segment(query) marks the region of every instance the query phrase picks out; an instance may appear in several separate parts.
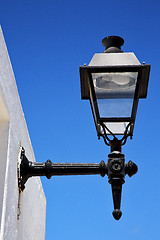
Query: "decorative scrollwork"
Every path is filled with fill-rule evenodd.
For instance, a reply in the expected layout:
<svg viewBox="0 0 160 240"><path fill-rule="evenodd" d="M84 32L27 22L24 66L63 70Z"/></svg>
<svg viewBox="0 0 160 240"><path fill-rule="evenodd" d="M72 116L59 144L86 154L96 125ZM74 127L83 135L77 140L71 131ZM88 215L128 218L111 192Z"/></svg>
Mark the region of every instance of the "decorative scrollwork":
<svg viewBox="0 0 160 240"><path fill-rule="evenodd" d="M100 123L101 126L103 130L103 134L100 134L101 137L103 137L104 141L107 146L111 146L111 142L114 140L120 141L121 142L121 146L125 144L127 140L127 139L130 135L131 138L132 136L130 132L128 134L128 130L132 123L130 122L126 127L126 129L125 129L123 137L119 140L116 136L104 123ZM111 136L112 134L113 139L110 139L107 134L107 130L110 134Z"/></svg>

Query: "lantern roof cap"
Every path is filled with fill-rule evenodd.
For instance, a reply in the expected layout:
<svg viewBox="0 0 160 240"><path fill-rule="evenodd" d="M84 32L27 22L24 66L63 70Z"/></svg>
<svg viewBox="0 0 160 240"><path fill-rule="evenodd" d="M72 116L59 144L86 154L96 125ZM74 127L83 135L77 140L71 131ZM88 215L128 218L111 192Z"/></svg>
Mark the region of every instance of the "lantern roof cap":
<svg viewBox="0 0 160 240"><path fill-rule="evenodd" d="M94 54L94 55L89 64L89 66L113 66L132 65L140 65L140 63L137 58L133 52L130 52L126 53L98 53Z"/></svg>

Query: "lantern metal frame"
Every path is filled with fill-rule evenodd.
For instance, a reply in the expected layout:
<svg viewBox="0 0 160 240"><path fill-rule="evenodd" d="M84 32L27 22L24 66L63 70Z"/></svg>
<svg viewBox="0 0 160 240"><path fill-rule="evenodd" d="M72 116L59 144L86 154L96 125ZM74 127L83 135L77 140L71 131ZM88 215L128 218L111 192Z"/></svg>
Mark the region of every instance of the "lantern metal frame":
<svg viewBox="0 0 160 240"><path fill-rule="evenodd" d="M147 94L148 83L149 79L150 65L146 65L144 64L142 65L132 65L110 66L80 66L80 70L81 90L81 95L82 99L86 99L90 100L90 103L96 128L98 137L102 136L103 135L100 130L103 124L109 122L109 123L113 122L127 122L130 124L130 128L129 133L131 137L133 134L134 125L136 116L139 99L140 98L146 98ZM94 73L116 73L114 72L119 73L132 72L136 72L138 73L135 91L131 117L121 117L101 118L100 116L98 106L96 95L93 84L93 82L91 74ZM93 98L93 102L92 104L91 97L91 93ZM106 135L110 135L111 133L110 132ZM117 135L123 135L121 134L114 134Z"/></svg>

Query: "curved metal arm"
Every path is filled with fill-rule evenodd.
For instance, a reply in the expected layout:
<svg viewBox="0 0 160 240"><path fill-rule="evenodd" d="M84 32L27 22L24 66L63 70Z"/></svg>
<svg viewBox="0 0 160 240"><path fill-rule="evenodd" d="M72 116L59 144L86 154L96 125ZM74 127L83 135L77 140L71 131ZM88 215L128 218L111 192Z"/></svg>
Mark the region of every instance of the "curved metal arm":
<svg viewBox="0 0 160 240"><path fill-rule="evenodd" d="M100 136L102 136L106 145L109 146L111 146L111 143L114 139L114 141L118 140L117 141L121 142L121 146L125 144L127 140L127 139L130 135L131 138L132 136L129 132L128 134L128 130L132 123L130 121L126 127L126 129L125 129L123 137L119 140L116 136L104 123L100 123L101 127L102 126L104 134L100 134ZM113 137L113 139L111 139L107 136L106 129Z"/></svg>

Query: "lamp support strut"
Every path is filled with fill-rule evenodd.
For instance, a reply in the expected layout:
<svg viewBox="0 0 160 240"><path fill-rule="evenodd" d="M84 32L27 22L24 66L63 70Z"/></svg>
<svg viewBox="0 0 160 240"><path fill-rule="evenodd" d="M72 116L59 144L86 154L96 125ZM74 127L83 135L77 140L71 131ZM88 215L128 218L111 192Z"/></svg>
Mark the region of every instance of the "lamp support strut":
<svg viewBox="0 0 160 240"><path fill-rule="evenodd" d="M127 163L124 162L124 155L119 151L115 151L116 144L114 142L114 148L112 145L111 149L114 150L108 156L108 162L101 161L100 163L52 163L49 159L44 163L32 162L27 159L24 148L22 148L21 153L21 161L19 169L19 174L18 178L19 190L22 191L25 189L25 185L27 181L30 177L41 176L46 176L49 180L53 176L76 175L95 175L99 174L103 177L107 175L112 188L112 191L114 207L113 215L116 220L119 220L122 214L121 209L120 211L121 198L122 184L125 182L124 179L127 173L130 177L136 173L138 169L136 164L130 161Z"/></svg>

